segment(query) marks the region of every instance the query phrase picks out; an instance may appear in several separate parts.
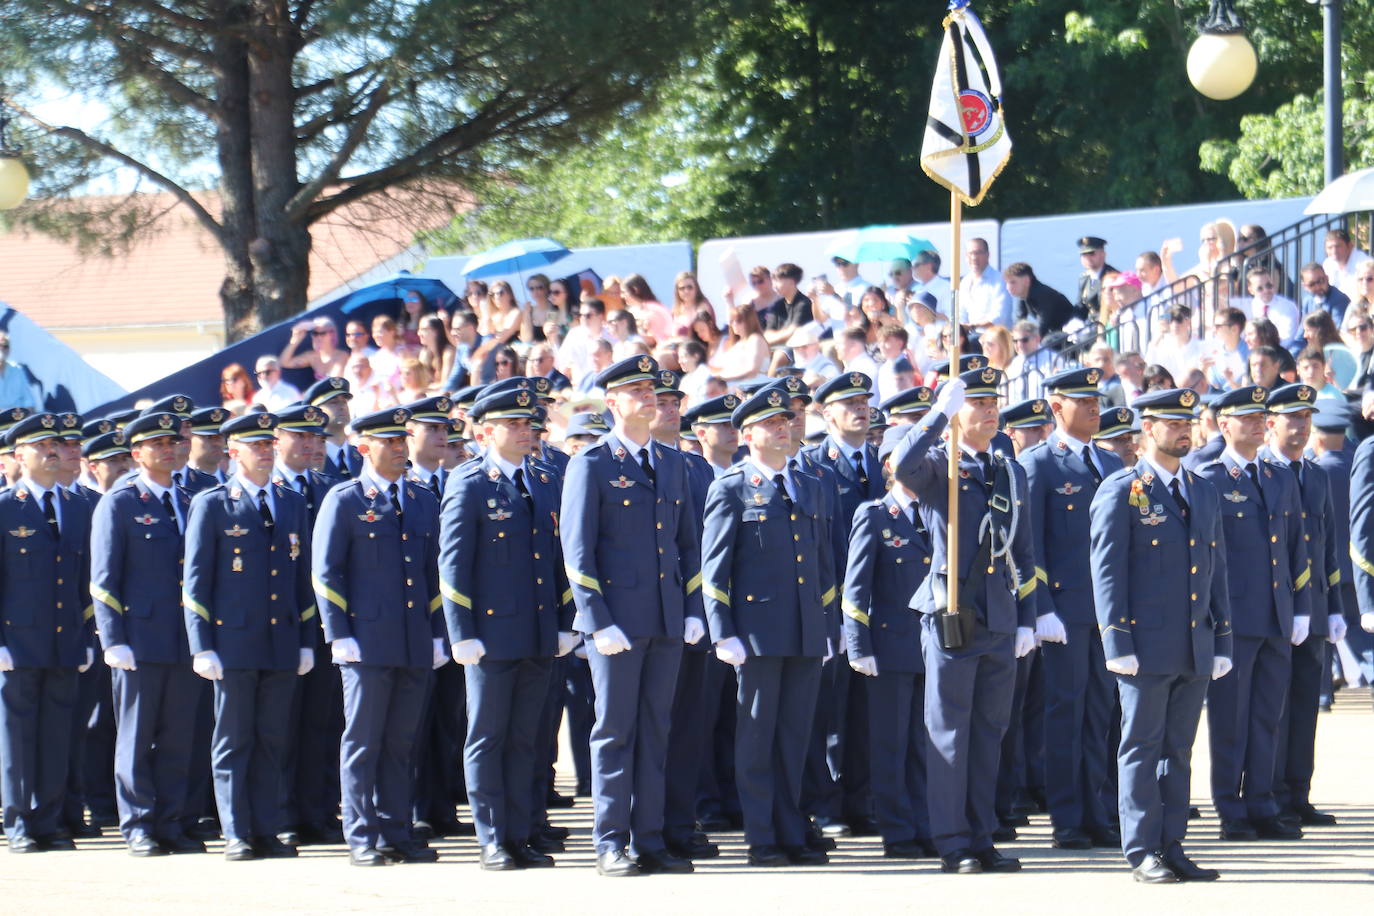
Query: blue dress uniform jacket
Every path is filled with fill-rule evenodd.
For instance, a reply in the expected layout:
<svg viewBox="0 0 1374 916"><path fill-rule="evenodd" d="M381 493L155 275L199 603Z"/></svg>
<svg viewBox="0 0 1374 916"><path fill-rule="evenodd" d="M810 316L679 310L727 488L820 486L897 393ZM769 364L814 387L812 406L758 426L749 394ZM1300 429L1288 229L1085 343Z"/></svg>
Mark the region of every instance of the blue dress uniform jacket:
<svg viewBox="0 0 1374 916"><path fill-rule="evenodd" d="M693 517L687 467L680 452L653 444L656 481L650 481L634 456L620 446L618 437L608 434L570 460L563 488L561 526L564 561L576 604L575 629L590 634L616 624L629 639L666 635L680 639L685 616L702 617L700 541ZM654 542L646 541L644 533L654 531Z"/></svg>
<svg viewBox="0 0 1374 916"><path fill-rule="evenodd" d="M849 658L875 656L879 672L924 673L919 615L910 609L910 601L931 569L931 555L928 536L916 527L891 494L885 498L860 505L853 519L842 599L843 624Z"/></svg>
<svg viewBox="0 0 1374 916"><path fill-rule="evenodd" d="M1350 474L1350 541L1349 552L1359 613L1374 612L1374 437L1365 440L1356 448Z"/></svg>
<svg viewBox="0 0 1374 916"><path fill-rule="evenodd" d="M1343 581L1339 561L1340 555L1349 553L1339 548L1338 518L1333 491L1327 472L1313 460L1302 459L1301 480L1295 480L1289 462L1282 456L1263 446L1258 456L1271 467L1276 478L1287 472L1296 489L1300 508L1299 514L1310 572L1306 590L1309 594L1310 610L1310 634L1324 637L1329 633L1327 615L1343 613L1338 586Z"/></svg>
<svg viewBox="0 0 1374 916"><path fill-rule="evenodd" d="M94 609L89 594L89 562L90 516L89 503L59 487L60 537L52 535L40 503L24 485L0 492L0 535L4 542L3 566L0 570L0 645L9 648L16 668L76 668L86 663L86 650L92 646Z"/></svg>
<svg viewBox="0 0 1374 916"><path fill-rule="evenodd" d="M187 522L183 599L190 653L216 650L225 669L295 670L299 664L299 648L314 647L314 628L318 626L308 569L309 523L304 499L293 491L273 484L274 524L270 530L265 527L256 502L232 482L195 495Z"/></svg>
<svg viewBox="0 0 1374 916"><path fill-rule="evenodd" d="M387 492L364 486L361 480L349 480L335 486L325 497L316 520L312 553L312 579L327 642L351 636L358 641L363 666L431 668L434 638L447 638L441 606L438 572L439 513L437 501L428 489L405 481L404 510L401 520Z"/></svg>

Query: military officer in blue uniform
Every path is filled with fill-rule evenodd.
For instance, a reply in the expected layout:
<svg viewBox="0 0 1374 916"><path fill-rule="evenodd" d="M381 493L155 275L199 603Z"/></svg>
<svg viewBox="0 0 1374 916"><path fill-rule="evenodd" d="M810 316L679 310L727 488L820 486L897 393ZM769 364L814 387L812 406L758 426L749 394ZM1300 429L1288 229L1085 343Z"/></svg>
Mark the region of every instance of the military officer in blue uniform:
<svg viewBox="0 0 1374 916"><path fill-rule="evenodd" d="M6 544L0 564L0 796L3 800L3 824L12 854L73 849L72 836L60 826L67 781L79 674L89 670L94 660L91 605L88 599L90 505L58 484L59 459L57 445L61 432L58 416L47 412L28 415L14 424L6 435L22 473L16 484L0 494L0 532Z"/></svg>
<svg viewBox="0 0 1374 916"><path fill-rule="evenodd" d="M17 423L33 413L26 407L13 407L0 412L0 473L3 477L0 481L0 490L10 487L20 478L22 470L15 455L15 448L9 441L8 432Z"/></svg>
<svg viewBox="0 0 1374 916"><path fill-rule="evenodd" d="M801 780L820 682L821 661L827 653L826 595L836 588L821 490L815 477L789 469L792 413L783 392L769 385L734 409L731 419L749 448L749 457L713 482L708 493L703 534L703 587L712 643L720 660L736 667L738 680L735 767L750 864L759 867L826 863L826 852L807 846L808 823L800 808Z"/></svg>
<svg viewBox="0 0 1374 916"><path fill-rule="evenodd" d="M92 522L91 587L97 628L112 677L116 718L115 775L121 832L133 857L206 851L202 842L185 836L181 822L187 793L194 726L201 691L200 680L191 669L181 592L186 525L190 510L190 497L172 483L181 418L165 411L139 417L126 427L139 473L119 484L97 505Z"/></svg>
<svg viewBox="0 0 1374 916"><path fill-rule="evenodd" d="M340 757L344 835L349 847L351 864L362 866L434 861L438 855L411 835L411 801L414 788L412 758L432 670L449 660L447 634L442 615L438 576L439 505L432 492L405 480L408 410L396 408L359 417L352 424L364 462L355 478L336 485L326 496L316 521L312 552L312 577L334 663L341 667L345 715Z"/></svg>
<svg viewBox="0 0 1374 916"><path fill-rule="evenodd" d="M1300 839L1301 829L1279 819L1274 787L1279 722L1291 681L1291 646L1305 641L1310 633L1311 577L1296 480L1292 474L1280 474L1257 454L1264 441L1268 391L1260 386L1245 386L1222 395L1214 404L1226 446L1220 457L1197 468L1196 475L1211 482L1221 495L1234 647L1232 671L1212 685L1207 697L1213 800L1221 820L1222 839Z"/></svg>
<svg viewBox="0 0 1374 916"><path fill-rule="evenodd" d="M1180 846L1187 830L1192 746L1209 680L1221 677L1231 668L1232 634L1222 502L1213 484L1183 467L1180 460L1189 453L1198 395L1189 389L1169 389L1142 394L1134 403L1142 418L1143 454L1136 466L1110 474L1099 487L1090 508L1094 604L1108 670L1116 675L1122 710L1121 741L1117 757L1122 848L1136 881L1154 883L1216 879L1218 872L1195 865Z"/></svg>
<svg viewBox="0 0 1374 916"><path fill-rule="evenodd" d="M222 426L230 417L230 413L222 407L211 407L194 409L190 416L190 445L188 461L189 468L213 479L213 485L223 484L228 478L224 469L226 440L220 431Z"/></svg>
<svg viewBox="0 0 1374 916"><path fill-rule="evenodd" d="M877 834L869 785L866 685L852 676L841 642L836 642L824 666L808 771L810 812L826 837ZM819 386L814 393L815 402L820 403L829 429L825 439L806 450L807 459L832 473L840 493L833 509L831 540L836 571L845 569L850 527L859 504L883 496L883 481L875 450L867 442L872 382L865 374L843 373ZM825 768L818 766L823 748Z"/></svg>
<svg viewBox="0 0 1374 916"><path fill-rule="evenodd" d="M922 644L926 675L925 714L929 738L927 798L932 834L945 872L962 874L1019 871L1020 861L1000 854L991 837L996 828L995 797L1001 742L1008 727L1017 660L1033 650L1036 609L1032 514L1026 502L1025 470L1006 454L990 451L998 421L997 396L1003 373L987 368L970 370L945 383L927 417L912 427L889 459L896 480L917 496L922 517L932 541L932 570L909 605L923 615ZM938 443L951 417L959 415L958 549L959 601L957 610L948 608L948 445Z"/></svg>
<svg viewBox="0 0 1374 916"><path fill-rule="evenodd" d="M1137 441L1140 434L1140 426L1134 409L1126 407L1108 408L1105 413L1101 415L1099 432L1092 436L1094 445L1117 456L1126 468L1134 467L1138 457Z"/></svg>
<svg viewBox="0 0 1374 916"><path fill-rule="evenodd" d="M618 877L658 871L689 872L692 863L667 851L662 835L668 726L683 644L703 637L699 533L693 515L687 465L679 453L654 445L649 428L656 409L655 381L658 367L653 358L642 356L619 361L598 373L597 384L604 390L615 422L611 432L570 460L562 497L561 532L564 558L577 609L574 628L586 636L596 698L596 721L592 734L594 837L599 874Z"/></svg>
<svg viewBox="0 0 1374 916"><path fill-rule="evenodd" d="M483 426L489 447L483 459L466 464L452 479L441 516L440 581L452 655L466 676L468 716L463 765L484 870L553 866L553 858L529 846L536 767L544 763L544 752L536 744L555 656L567 654L579 640L572 630L572 606L566 588L558 535L559 481L547 471L537 470L526 460L536 441L530 425L536 406L532 391L516 389L481 398L469 411L472 421Z"/></svg>
<svg viewBox="0 0 1374 916"><path fill-rule="evenodd" d="M1024 400L1001 411L1000 418L1003 430L1013 442L1015 456L1019 456L1048 438L1052 430L1054 419L1044 397Z"/></svg>
<svg viewBox="0 0 1374 916"><path fill-rule="evenodd" d="M1116 687L1105 667L1092 590L1091 551L1088 510L1102 480L1124 467L1119 457L1096 446L1091 439L1100 429L1099 369L1073 369L1053 375L1044 382L1047 399L1041 402L1053 416L1056 427L1045 442L1022 453L1018 459L1027 472L1028 498L1034 530L1038 605L1036 630L1045 682L1045 765L1047 800L1052 822L1054 845L1062 849L1119 848L1120 836L1112 825L1115 804L1103 795L1114 760L1108 742Z"/></svg>
<svg viewBox="0 0 1374 916"><path fill-rule="evenodd" d="M928 533L918 525L916 494L895 480L885 498L861 505L853 519L842 598L843 624L850 666L869 678L869 738L874 807L887 858L917 858L937 855L931 836L926 799L926 730L924 716L925 667L922 657L920 617L908 606L930 569L931 555ZM907 433L904 424L888 429L878 453L884 463Z"/></svg>
<svg viewBox="0 0 1374 916"><path fill-rule="evenodd" d="M1316 810L1310 803L1311 778L1315 767L1315 744L1319 703L1327 670L1327 642L1343 639L1346 626L1341 593L1335 506L1326 472L1304 456L1316 407L1316 390L1308 385L1292 384L1276 388L1269 394L1267 443L1259 449L1259 457L1275 468L1289 471L1295 481L1301 508L1301 525L1310 568L1308 589L1311 603L1310 632L1305 640L1293 644L1289 695L1279 722L1275 790L1281 813L1296 824L1335 824L1334 816Z"/></svg>
<svg viewBox="0 0 1374 916"><path fill-rule="evenodd" d="M218 480L211 475L198 470L190 466L192 430L192 416L195 411L194 401L186 395L174 394L155 401L140 412L140 416L165 413L171 413L179 419L178 432L180 439L176 447L176 467L173 472L174 485L185 489L192 496L217 484ZM224 420L228 419L226 411Z"/></svg>
<svg viewBox="0 0 1374 916"><path fill-rule="evenodd" d="M929 387L915 386L898 392L883 402L881 406L887 416L890 426L899 426L915 423L928 412L933 402L934 392Z"/></svg>
<svg viewBox="0 0 1374 916"><path fill-rule="evenodd" d="M295 856L295 848L281 842L276 835L286 828L286 753L290 738L290 712L298 676L308 673L314 662L315 630L319 625L310 587L308 561L309 521L304 498L291 489L271 483L277 418L269 413L253 413L227 421L222 428L238 470L229 482L195 495L187 521L182 602L194 672L214 684L213 785L228 861Z"/></svg>
<svg viewBox="0 0 1374 916"><path fill-rule="evenodd" d="M325 426L326 438L324 461L322 469L331 476L342 480L355 479L362 466L362 458L358 449L347 440L347 432L351 418L350 402L352 398L348 381L341 377L331 376L314 382L302 395L301 403L319 408L325 412L327 419Z"/></svg>
<svg viewBox="0 0 1374 916"><path fill-rule="evenodd" d="M1351 499L1352 467L1356 449L1346 434L1350 420L1350 412L1345 406L1326 399L1313 417L1314 434L1305 455L1326 472L1332 495L1334 508L1333 535L1336 541L1339 576L1337 587L1346 617L1345 645L1354 655L1367 679L1374 677L1370 664L1373 657L1369 649L1374 642L1361 626L1359 603L1356 596L1351 553ZM1332 698L1331 675L1329 671L1323 685L1322 710L1329 710Z"/></svg>
<svg viewBox="0 0 1374 916"><path fill-rule="evenodd" d="M1355 450L1351 462L1349 500L1350 509L1349 554L1352 564L1352 578L1361 634L1374 634L1374 436L1361 442ZM1351 648L1360 649L1360 643L1356 642ZM1369 664L1367 654L1361 662ZM1371 643L1367 638L1363 645L1367 646Z"/></svg>

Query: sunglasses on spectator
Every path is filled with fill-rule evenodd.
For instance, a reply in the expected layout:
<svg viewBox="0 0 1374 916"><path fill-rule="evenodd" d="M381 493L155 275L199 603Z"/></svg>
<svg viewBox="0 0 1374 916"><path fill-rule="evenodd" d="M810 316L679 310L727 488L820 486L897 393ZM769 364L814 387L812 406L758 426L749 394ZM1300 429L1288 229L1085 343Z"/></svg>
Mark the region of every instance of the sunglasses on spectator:
<svg viewBox="0 0 1374 916"><path fill-rule="evenodd" d="M1266 290L1275 288L1275 284L1271 282L1267 283L1257 284L1257 288L1260 289Z"/></svg>
<svg viewBox="0 0 1374 916"><path fill-rule="evenodd" d="M512 366L512 361L508 359L499 359L495 361L495 365L500 366Z"/></svg>
<svg viewBox="0 0 1374 916"><path fill-rule="evenodd" d="M310 334L317 337L322 336L326 336L335 332L328 330L315 329L317 330L311 330Z"/></svg>
<svg viewBox="0 0 1374 916"><path fill-rule="evenodd" d="M770 282L767 278L754 278L750 280L751 284L757 286L766 284Z"/></svg>
<svg viewBox="0 0 1374 916"><path fill-rule="evenodd" d="M363 331L348 331L344 334L346 338L365 338L368 334Z"/></svg>
<svg viewBox="0 0 1374 916"><path fill-rule="evenodd" d="M1013 342L1018 344L1030 342L1034 339L1033 338L1027 337L1014 337Z"/></svg>
<svg viewBox="0 0 1374 916"><path fill-rule="evenodd" d="M541 284L530 284L527 288L531 291L543 291L548 290L548 286Z"/></svg>
<svg viewBox="0 0 1374 916"><path fill-rule="evenodd" d="M1374 276L1362 276L1356 278L1357 282L1366 283L1370 282L1374 282Z"/></svg>
<svg viewBox="0 0 1374 916"><path fill-rule="evenodd" d="M589 318L594 316L596 312L590 311L581 311L578 313L578 317L583 318Z"/></svg>
<svg viewBox="0 0 1374 916"><path fill-rule="evenodd" d="M239 376L230 376L222 377L221 381L225 384L232 383L238 380Z"/></svg>
<svg viewBox="0 0 1374 916"><path fill-rule="evenodd" d="M272 367L272 369L256 370L255 375L259 377L263 376L268 375L278 370Z"/></svg>
<svg viewBox="0 0 1374 916"><path fill-rule="evenodd" d="M1357 332L1367 332L1374 328L1374 326L1369 323L1361 323L1350 325L1350 330Z"/></svg>

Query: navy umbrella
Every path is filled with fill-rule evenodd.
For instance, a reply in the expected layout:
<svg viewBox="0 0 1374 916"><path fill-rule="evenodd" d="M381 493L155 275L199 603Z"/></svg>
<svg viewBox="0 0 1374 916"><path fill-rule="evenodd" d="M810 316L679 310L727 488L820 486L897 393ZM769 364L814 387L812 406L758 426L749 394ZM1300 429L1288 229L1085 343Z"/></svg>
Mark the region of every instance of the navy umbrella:
<svg viewBox="0 0 1374 916"><path fill-rule="evenodd" d="M464 265L464 276L475 279L521 273L539 268L560 260L572 252L565 247L550 238L532 238L512 241L475 256Z"/></svg>
<svg viewBox="0 0 1374 916"><path fill-rule="evenodd" d="M443 280L436 278L414 275L401 270L396 276L354 291L329 305L346 314L351 313L366 305L385 302L402 302L409 291L419 293L433 309L446 308L458 298Z"/></svg>

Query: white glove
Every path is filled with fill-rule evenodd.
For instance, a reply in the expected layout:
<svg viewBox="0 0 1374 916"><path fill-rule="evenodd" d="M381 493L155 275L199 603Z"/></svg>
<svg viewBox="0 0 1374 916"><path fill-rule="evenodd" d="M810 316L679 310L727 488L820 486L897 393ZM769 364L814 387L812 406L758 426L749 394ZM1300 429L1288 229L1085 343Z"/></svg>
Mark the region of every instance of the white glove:
<svg viewBox="0 0 1374 916"><path fill-rule="evenodd" d="M1345 638L1348 629L1343 615L1338 613L1328 615L1328 641L1333 645L1337 644Z"/></svg>
<svg viewBox="0 0 1374 916"><path fill-rule="evenodd" d="M835 649L833 641L827 637L825 653L823 657L823 664L827 663L835 656Z"/></svg>
<svg viewBox="0 0 1374 916"><path fill-rule="evenodd" d="M1374 633L1374 612L1366 612L1361 615L1361 627L1365 632Z"/></svg>
<svg viewBox="0 0 1374 916"><path fill-rule="evenodd" d="M216 652L212 650L208 650L196 654L193 659L193 671L203 678L213 681L221 680L224 674L222 664Z"/></svg>
<svg viewBox="0 0 1374 916"><path fill-rule="evenodd" d="M684 622L684 642L689 645L695 645L705 634L705 626L699 618L688 616Z"/></svg>
<svg viewBox="0 0 1374 916"><path fill-rule="evenodd" d="M1035 635L1037 645L1044 643L1054 643L1067 644L1067 636L1066 629L1058 615L1052 612L1037 617Z"/></svg>
<svg viewBox="0 0 1374 916"><path fill-rule="evenodd" d="M314 668L315 662L315 654L313 649L309 648L301 648L299 651L299 661L297 671L297 675L302 677L308 674Z"/></svg>
<svg viewBox="0 0 1374 916"><path fill-rule="evenodd" d="M1014 643L1014 651L1015 657L1019 659L1028 655L1035 647L1036 642L1035 637L1035 630L1029 627L1018 627L1016 631Z"/></svg>
<svg viewBox="0 0 1374 916"><path fill-rule="evenodd" d="M1139 671L1139 663L1137 657L1133 654L1106 660L1105 665L1108 670L1115 674L1127 676L1135 676Z"/></svg>
<svg viewBox="0 0 1374 916"><path fill-rule="evenodd" d="M86 672L93 666L95 658L93 647L88 646L86 649L86 660L84 664L78 666L78 672L83 674Z"/></svg>
<svg viewBox="0 0 1374 916"><path fill-rule="evenodd" d="M599 653L605 655L614 655L632 648L631 643L617 625L613 625L593 633L594 645Z"/></svg>
<svg viewBox="0 0 1374 916"><path fill-rule="evenodd" d="M14 670L14 664L12 655L10 651L7 647L0 646L0 672L10 672Z"/></svg>
<svg viewBox="0 0 1374 916"><path fill-rule="evenodd" d="M432 669L437 670L449 662L449 655L444 642L443 638L436 637L433 640Z"/></svg>
<svg viewBox="0 0 1374 916"><path fill-rule="evenodd" d="M943 414L948 420L964 405L966 385L958 376L957 366L952 365L950 369L952 377L943 384L940 388L932 408L933 412Z"/></svg>
<svg viewBox="0 0 1374 916"><path fill-rule="evenodd" d="M106 665L110 668L136 672L137 668L135 657L130 646L123 644L109 647L104 651L103 656Z"/></svg>
<svg viewBox="0 0 1374 916"><path fill-rule="evenodd" d="M331 644L331 656L333 664L356 663L361 663L360 649L355 638L351 637L344 637L334 640Z"/></svg>
<svg viewBox="0 0 1374 916"><path fill-rule="evenodd" d="M485 647L480 639L468 639L452 644L452 656L454 661L460 665L466 666L478 663L485 654ZM563 634L559 633L561 647Z"/></svg>
<svg viewBox="0 0 1374 916"><path fill-rule="evenodd" d="M559 631L558 636L558 642L557 657L564 657L577 648L581 641L580 635L574 632Z"/></svg>
<svg viewBox="0 0 1374 916"><path fill-rule="evenodd" d="M878 668L875 656L863 656L856 658L851 658L849 661L850 667L857 673L870 677L876 677L878 673Z"/></svg>
<svg viewBox="0 0 1374 916"><path fill-rule="evenodd" d="M744 663L747 657L745 646L738 637L730 637L716 643L716 654L718 659L732 666L738 666Z"/></svg>
<svg viewBox="0 0 1374 916"><path fill-rule="evenodd" d="M1232 662L1229 657L1221 656L1214 656L1214 660L1212 674L1212 680L1217 680L1223 677L1232 670Z"/></svg>
<svg viewBox="0 0 1374 916"><path fill-rule="evenodd" d="M1308 637L1310 633L1310 617L1306 615L1298 615L1293 618L1293 623L1292 634L1290 640L1291 644L1295 646L1301 645Z"/></svg>

